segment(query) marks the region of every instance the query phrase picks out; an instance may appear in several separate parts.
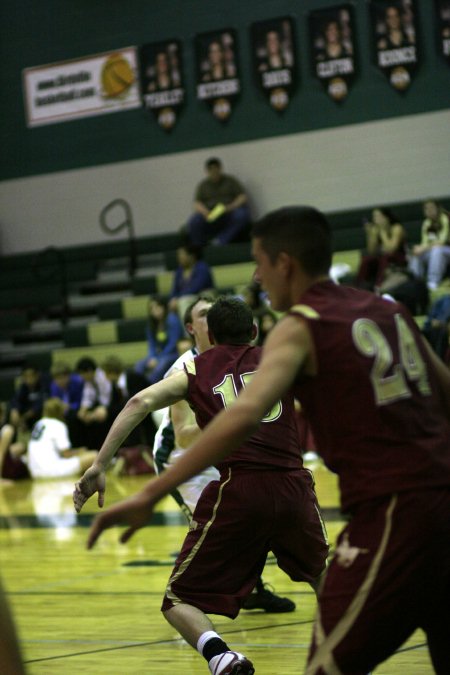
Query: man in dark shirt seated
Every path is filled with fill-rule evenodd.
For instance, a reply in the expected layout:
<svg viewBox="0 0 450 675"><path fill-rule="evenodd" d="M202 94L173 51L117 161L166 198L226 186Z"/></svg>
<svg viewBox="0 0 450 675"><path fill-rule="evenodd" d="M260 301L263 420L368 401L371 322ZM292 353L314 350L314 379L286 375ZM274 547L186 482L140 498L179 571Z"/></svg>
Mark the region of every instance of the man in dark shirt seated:
<svg viewBox="0 0 450 675"><path fill-rule="evenodd" d="M209 158L204 165L207 176L197 187L194 200L194 212L187 224L188 235L193 244L203 246L211 240L213 244L225 244L235 241L244 236L249 225L250 219L247 196L243 187L234 177L223 172L221 161L217 158Z"/></svg>

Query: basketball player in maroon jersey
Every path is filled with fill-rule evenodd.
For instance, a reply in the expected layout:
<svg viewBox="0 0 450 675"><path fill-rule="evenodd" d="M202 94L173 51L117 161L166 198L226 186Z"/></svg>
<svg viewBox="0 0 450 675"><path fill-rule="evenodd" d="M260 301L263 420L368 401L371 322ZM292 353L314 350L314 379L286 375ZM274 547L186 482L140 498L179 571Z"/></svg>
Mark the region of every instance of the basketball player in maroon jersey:
<svg viewBox="0 0 450 675"><path fill-rule="evenodd" d="M293 580L309 582L315 590L325 569L328 547L310 472L303 468L292 392L288 391L265 415L255 432L228 457L217 465L221 480L213 480L204 489L195 508L186 538L165 592L162 610L169 623L177 629L187 642L205 657L213 675L250 674L254 672L253 665L245 656L231 650L215 631L206 614L217 614L235 618L260 577L269 551L273 552L279 565ZM239 299L223 298L216 301L208 311L207 318L210 340L215 346L184 364L185 370L164 380L164 386L146 388L131 400L125 418L133 425L141 411L149 412L161 406L161 398L186 399L194 410L198 427L203 428L221 411L234 403L240 390L248 384L257 368L262 348L249 346L256 333L251 308ZM113 435L103 446L94 465L76 487L76 505L81 508L77 498L92 492L88 481L98 482L98 476L116 448L117 436ZM123 429L124 420L117 423Z"/></svg>
<svg viewBox="0 0 450 675"><path fill-rule="evenodd" d="M253 252L257 266L257 276L269 295L273 308L288 313L269 334L257 372L231 408L218 415L179 462L130 501L115 505L95 521L88 541L92 546L103 529L117 523L128 524L125 540L147 522L149 509L173 487L210 464L220 462L253 432L258 422L290 387L294 390L311 425L318 449L328 466L339 474L342 508L351 518L338 540L336 551L319 596L319 604L306 674L315 675L332 672L363 675L388 658L420 626L425 632L434 669L440 674L450 672L450 475L450 372L422 338L411 316L400 304L384 300L371 293L333 284L328 277L331 255L331 237L326 217L310 207L292 207L272 212L253 227Z"/></svg>

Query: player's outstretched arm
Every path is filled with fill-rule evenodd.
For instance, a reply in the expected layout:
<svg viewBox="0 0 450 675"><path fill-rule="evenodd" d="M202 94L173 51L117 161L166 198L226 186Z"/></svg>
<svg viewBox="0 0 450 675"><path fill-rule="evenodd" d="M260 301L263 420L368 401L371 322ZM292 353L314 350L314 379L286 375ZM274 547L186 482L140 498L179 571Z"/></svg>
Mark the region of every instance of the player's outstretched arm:
<svg viewBox="0 0 450 675"><path fill-rule="evenodd" d="M75 485L73 496L74 506L78 513L86 501L98 491L98 506L103 507L106 481L105 472L113 457L131 432L149 413L172 404L182 399L186 395L188 386L187 375L182 371L143 390L131 398L116 418L93 464Z"/></svg>
<svg viewBox="0 0 450 675"><path fill-rule="evenodd" d="M123 543L129 540L136 531L148 524L152 514L153 507L159 499L157 492L154 492L153 485L157 479L151 479L145 488L135 495L110 507L102 513L96 516L90 531L87 544L88 549L92 548L104 530L117 525L125 525L129 527L124 531L119 540Z"/></svg>
<svg viewBox="0 0 450 675"><path fill-rule="evenodd" d="M260 367L253 377L247 388L243 389L234 404L215 417L191 448L182 454L176 462L156 478L152 479L140 493L111 507L102 514L96 517L88 539L88 547L91 548L104 530L115 525L128 525L128 528L121 537L121 542L126 542L136 530L148 523L154 505L177 486L223 459L244 441L256 428L265 414L290 387L299 368L306 364L311 354L311 340L309 332L302 323L295 319L286 319L271 331Z"/></svg>
<svg viewBox="0 0 450 675"><path fill-rule="evenodd" d="M305 368L305 372L313 374L313 348L311 336L307 327L300 319L288 317L279 322L269 334L258 369L247 386L242 389L235 402L220 413L208 424L194 444L163 472L153 484L153 489L158 491L158 498L163 497L183 482L200 473L208 467L217 465L246 440L257 428L264 416L291 386L300 368Z"/></svg>

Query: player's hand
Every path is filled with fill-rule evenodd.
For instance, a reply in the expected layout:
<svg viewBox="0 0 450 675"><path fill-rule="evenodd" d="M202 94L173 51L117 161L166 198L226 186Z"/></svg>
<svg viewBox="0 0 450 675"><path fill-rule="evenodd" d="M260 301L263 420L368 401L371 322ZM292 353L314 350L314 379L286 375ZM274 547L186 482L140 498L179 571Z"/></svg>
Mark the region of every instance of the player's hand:
<svg viewBox="0 0 450 675"><path fill-rule="evenodd" d="M137 494L110 507L104 512L96 516L91 528L88 538L87 545L88 550L92 548L101 534L104 530L117 525L129 525L128 529L120 536L120 542L123 543L127 542L137 530L145 526L149 523L151 517L154 504L157 500L152 498L147 487Z"/></svg>
<svg viewBox="0 0 450 675"><path fill-rule="evenodd" d="M106 482L105 472L98 467L94 465L87 469L86 471L79 481L75 484L75 488L73 494L73 499L75 510L79 513L85 502L96 492L98 492L98 506L103 508Z"/></svg>

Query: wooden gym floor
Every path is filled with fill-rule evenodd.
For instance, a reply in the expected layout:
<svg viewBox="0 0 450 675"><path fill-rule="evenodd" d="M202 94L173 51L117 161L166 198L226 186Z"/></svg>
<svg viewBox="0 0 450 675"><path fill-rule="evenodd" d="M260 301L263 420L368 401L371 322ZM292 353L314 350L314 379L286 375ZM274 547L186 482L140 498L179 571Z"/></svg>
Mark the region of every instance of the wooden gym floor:
<svg viewBox="0 0 450 675"><path fill-rule="evenodd" d="M71 501L73 481L28 481L0 487L0 570L16 620L28 673L32 675L60 674L65 675L163 675L176 673L199 675L208 673L207 664L197 653L184 643L165 621L159 611L161 599L174 559L186 531L186 523L171 497L160 503L150 526L137 533L127 545L118 544L118 530L111 530L103 534L94 551L86 552L85 545L89 523L97 509L96 500L87 503L81 516L76 516ZM315 608L315 598L309 585L292 583L269 558L264 573L264 581L270 583L279 594L292 598L297 604L296 612L278 615L243 611L234 622L217 616L215 625L233 649L244 652L254 662L257 675L301 675L305 663ZM432 671L423 634L418 631L397 654L375 671L376 675L429 675ZM335 478L319 463L313 463L319 497L332 544L341 526ZM146 482L147 477L121 478L108 475L106 503L110 504L137 491Z"/></svg>

